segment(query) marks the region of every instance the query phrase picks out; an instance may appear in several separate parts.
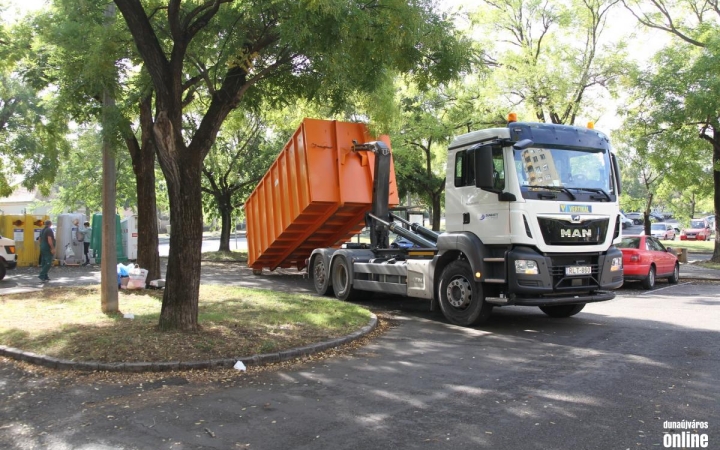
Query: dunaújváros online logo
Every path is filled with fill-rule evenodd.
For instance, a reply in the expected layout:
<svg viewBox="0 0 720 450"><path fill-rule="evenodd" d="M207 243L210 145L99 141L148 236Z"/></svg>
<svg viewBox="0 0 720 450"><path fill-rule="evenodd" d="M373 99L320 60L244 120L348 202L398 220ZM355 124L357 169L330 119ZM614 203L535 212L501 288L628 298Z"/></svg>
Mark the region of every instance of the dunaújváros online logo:
<svg viewBox="0 0 720 450"><path fill-rule="evenodd" d="M706 421L687 420L673 421L668 420L663 422L663 429L665 430L663 436L663 448L708 448L709 444L708 434L702 432L708 429L708 422Z"/></svg>

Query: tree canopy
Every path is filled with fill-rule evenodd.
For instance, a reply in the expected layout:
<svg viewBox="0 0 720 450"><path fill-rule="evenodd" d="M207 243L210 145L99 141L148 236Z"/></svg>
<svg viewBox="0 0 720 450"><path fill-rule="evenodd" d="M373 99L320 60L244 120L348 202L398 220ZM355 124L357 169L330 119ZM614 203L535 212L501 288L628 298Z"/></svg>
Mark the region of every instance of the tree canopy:
<svg viewBox="0 0 720 450"><path fill-rule="evenodd" d="M382 0L371 2L328 0L301 2L239 0L146 2L135 0L115 0L134 42L155 94L153 133L159 162L167 182L173 230L160 325L162 329L196 330L202 232L201 177L202 165L227 117L235 109L251 110L262 105L284 105L305 97L341 108L355 92L371 93L390 82L395 74L404 73L423 86L455 78L470 60L470 49L456 33L449 18L436 13L429 1ZM198 127L191 135L184 132L184 112L189 106L192 110Z"/></svg>

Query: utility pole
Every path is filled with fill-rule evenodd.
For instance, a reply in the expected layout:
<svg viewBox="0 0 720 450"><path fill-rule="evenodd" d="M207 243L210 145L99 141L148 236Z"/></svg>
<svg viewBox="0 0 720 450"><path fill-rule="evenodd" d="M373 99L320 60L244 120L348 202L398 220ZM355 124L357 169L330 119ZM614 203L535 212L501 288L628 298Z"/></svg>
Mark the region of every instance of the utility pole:
<svg viewBox="0 0 720 450"><path fill-rule="evenodd" d="M108 87L103 90L102 101L103 99L102 119L103 123L102 156L103 187L102 226L101 291L101 309L104 314L117 313L119 309L117 275L116 221L116 179L115 154L110 137L112 125L111 120L111 112L115 105L114 99ZM105 11L106 25L110 26L115 13L115 5L111 1Z"/></svg>

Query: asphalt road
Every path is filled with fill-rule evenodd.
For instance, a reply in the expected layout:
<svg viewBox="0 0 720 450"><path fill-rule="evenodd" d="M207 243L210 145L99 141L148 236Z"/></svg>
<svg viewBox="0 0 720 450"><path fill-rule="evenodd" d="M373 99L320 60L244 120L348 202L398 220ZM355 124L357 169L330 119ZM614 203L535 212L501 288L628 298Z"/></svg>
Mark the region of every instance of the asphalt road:
<svg viewBox="0 0 720 450"><path fill-rule="evenodd" d="M217 383L190 382L181 375L151 375L141 382L92 382L83 376L60 380L25 372L6 360L0 360L0 448L11 449L375 449L481 448L494 449L620 449L663 448L663 432L682 433L663 428L664 421L708 421L708 428L697 431L708 436L709 448L720 448L720 349L720 286L714 282L682 282L674 287L662 281L655 290L647 292L632 284L613 301L589 305L577 317L551 320L535 308L499 308L486 326L474 328L455 327L429 311L426 302L393 297L373 300L367 306L393 315L397 325L375 340L344 355L267 372L255 371ZM233 266L215 270L203 268L203 275L245 284L311 291L311 282L294 273L278 271L257 278Z"/></svg>

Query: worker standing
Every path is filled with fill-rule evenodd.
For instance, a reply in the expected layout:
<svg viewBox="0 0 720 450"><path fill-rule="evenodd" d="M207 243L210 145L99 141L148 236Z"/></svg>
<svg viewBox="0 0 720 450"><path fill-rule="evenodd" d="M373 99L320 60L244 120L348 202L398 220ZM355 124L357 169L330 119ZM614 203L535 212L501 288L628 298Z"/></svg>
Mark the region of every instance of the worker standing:
<svg viewBox="0 0 720 450"><path fill-rule="evenodd" d="M54 233L51 227L53 222L47 219L45 222L45 227L41 232L39 237L41 258L41 268L39 276L40 279L43 283L49 281L48 273L53 261L56 248L56 241Z"/></svg>

